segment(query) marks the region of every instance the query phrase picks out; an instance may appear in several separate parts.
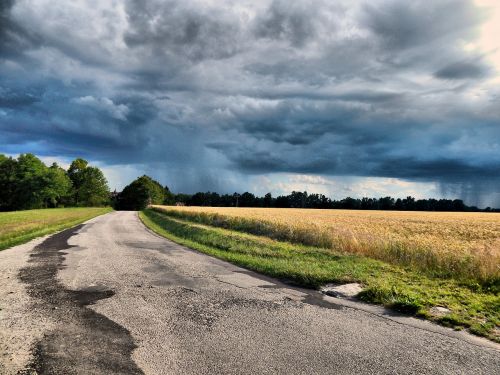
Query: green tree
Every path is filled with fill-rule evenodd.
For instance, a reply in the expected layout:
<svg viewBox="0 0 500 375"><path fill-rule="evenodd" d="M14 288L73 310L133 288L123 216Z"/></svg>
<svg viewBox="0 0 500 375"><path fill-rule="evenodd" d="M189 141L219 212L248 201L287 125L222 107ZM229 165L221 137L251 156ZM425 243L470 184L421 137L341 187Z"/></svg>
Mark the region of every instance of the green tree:
<svg viewBox="0 0 500 375"><path fill-rule="evenodd" d="M85 160L80 158L76 158L71 164L68 170L68 175L72 183L73 190L72 192L73 204L77 206L80 204L80 189L84 182L84 174L83 176L85 170L88 166L88 162Z"/></svg>
<svg viewBox="0 0 500 375"><path fill-rule="evenodd" d="M11 157L8 158L0 154L0 211L6 211L16 209L14 208L15 196L15 189L16 187L15 180L17 165L17 161Z"/></svg>
<svg viewBox="0 0 500 375"><path fill-rule="evenodd" d="M273 203L273 199L271 193L266 193L263 200L263 206L266 207L272 207Z"/></svg>
<svg viewBox="0 0 500 375"><path fill-rule="evenodd" d="M108 205L110 200L110 194L107 181L101 170L96 167L87 167L83 172L83 182L79 190L79 206L101 206Z"/></svg>
<svg viewBox="0 0 500 375"><path fill-rule="evenodd" d="M165 197L165 191L161 184L149 177L150 176L143 175L124 188L122 192L118 196L116 208L122 210L141 210L145 208L150 204L163 204Z"/></svg>
<svg viewBox="0 0 500 375"><path fill-rule="evenodd" d="M88 166L88 162L84 159L78 158L72 162L68 171L68 175L72 183L72 200L74 205L79 206L100 206L109 204L110 195L107 181L100 168Z"/></svg>
<svg viewBox="0 0 500 375"><path fill-rule="evenodd" d="M13 184L14 196L13 209L24 209L43 208L45 205L45 199L44 192L47 181L48 168L43 162L34 155L29 153L27 154L22 154L18 157Z"/></svg>
<svg viewBox="0 0 500 375"><path fill-rule="evenodd" d="M176 203L175 196L170 190L167 185L164 188L164 197L163 204L168 205L173 205Z"/></svg>
<svg viewBox="0 0 500 375"><path fill-rule="evenodd" d="M46 183L43 194L45 198L45 207L56 207L64 203L69 199L71 192L72 183L68 175L65 170L60 167L54 162L50 168L49 166L46 176Z"/></svg>

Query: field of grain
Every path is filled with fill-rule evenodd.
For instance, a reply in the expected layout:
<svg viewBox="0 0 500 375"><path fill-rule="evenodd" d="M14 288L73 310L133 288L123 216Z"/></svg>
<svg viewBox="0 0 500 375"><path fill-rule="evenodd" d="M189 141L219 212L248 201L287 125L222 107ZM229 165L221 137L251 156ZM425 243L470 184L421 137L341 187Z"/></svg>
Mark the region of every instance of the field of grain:
<svg viewBox="0 0 500 375"><path fill-rule="evenodd" d="M333 249L343 252L359 254L396 264L405 265L441 276L451 276L476 281L483 284L498 284L500 277L500 215L488 213L401 212L391 211L318 210L310 209L188 207L154 206L158 210L162 210L172 216L202 223L270 237L279 240Z"/></svg>
<svg viewBox="0 0 500 375"><path fill-rule="evenodd" d="M111 212L111 208L60 208L56 209L46 209L6 212L0 212L0 250L12 246L28 241L36 237L41 236L76 225L80 223L107 212Z"/></svg>

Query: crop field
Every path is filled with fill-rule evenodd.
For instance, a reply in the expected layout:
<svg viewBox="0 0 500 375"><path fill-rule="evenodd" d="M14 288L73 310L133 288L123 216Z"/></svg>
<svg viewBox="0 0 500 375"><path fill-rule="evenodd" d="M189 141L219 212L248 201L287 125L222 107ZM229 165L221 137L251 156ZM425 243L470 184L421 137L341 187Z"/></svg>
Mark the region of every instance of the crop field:
<svg viewBox="0 0 500 375"><path fill-rule="evenodd" d="M358 254L396 264L408 266L443 276L452 276L458 278L473 279L481 283L496 283L500 278L500 215L484 213L408 212L383 211L325 210L302 209L248 208L189 207L155 206L159 209L168 211L170 215L202 223L270 237L279 240L337 250L341 252Z"/></svg>
<svg viewBox="0 0 500 375"><path fill-rule="evenodd" d="M0 212L0 250L28 241L34 238L58 231L78 224L97 216L111 211L111 208L59 208L57 209L48 209L32 210L9 212Z"/></svg>

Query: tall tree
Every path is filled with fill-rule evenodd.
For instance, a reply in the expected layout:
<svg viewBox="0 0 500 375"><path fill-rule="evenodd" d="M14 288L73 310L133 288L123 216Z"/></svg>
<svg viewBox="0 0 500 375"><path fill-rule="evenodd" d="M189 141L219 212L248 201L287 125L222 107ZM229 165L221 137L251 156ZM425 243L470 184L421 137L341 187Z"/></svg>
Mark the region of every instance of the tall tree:
<svg viewBox="0 0 500 375"><path fill-rule="evenodd" d="M46 176L46 181L43 194L45 199L45 207L56 207L64 203L69 199L71 192L72 183L68 175L65 170L60 167L54 162L50 168L49 166Z"/></svg>
<svg viewBox="0 0 500 375"><path fill-rule="evenodd" d="M21 154L18 158L15 172L14 191L15 196L14 205L14 209L25 209L40 208L44 207L45 201L44 191L47 183L47 178L48 168L43 162L34 155L29 153L27 154Z"/></svg>
<svg viewBox="0 0 500 375"><path fill-rule="evenodd" d="M77 206L79 205L81 200L80 195L81 194L80 189L84 182L84 170L88 167L88 163L85 159L77 158L71 164L68 170L68 175L71 180L73 189L72 195L73 197L73 203Z"/></svg>
<svg viewBox="0 0 500 375"><path fill-rule="evenodd" d="M268 193L264 196L263 201L263 206L266 207L272 207L273 203L272 193Z"/></svg>
<svg viewBox="0 0 500 375"><path fill-rule="evenodd" d="M99 168L88 166L88 162L84 159L78 158L72 162L68 171L68 175L71 180L73 186L72 191L73 204L77 206L100 206L109 204L110 195L107 181L102 172Z"/></svg>
<svg viewBox="0 0 500 375"><path fill-rule="evenodd" d="M83 172L83 182L78 190L79 198L79 206L101 206L108 205L110 201L110 193L107 181L101 170L96 167L87 167Z"/></svg>
<svg viewBox="0 0 500 375"><path fill-rule="evenodd" d="M15 200L16 178L17 161L11 157L8 158L1 154L0 159L0 211L6 211L15 209L14 204Z"/></svg>
<svg viewBox="0 0 500 375"><path fill-rule="evenodd" d="M168 186L165 186L164 189L164 197L163 204L168 205L173 205L176 203L174 194L171 192Z"/></svg>

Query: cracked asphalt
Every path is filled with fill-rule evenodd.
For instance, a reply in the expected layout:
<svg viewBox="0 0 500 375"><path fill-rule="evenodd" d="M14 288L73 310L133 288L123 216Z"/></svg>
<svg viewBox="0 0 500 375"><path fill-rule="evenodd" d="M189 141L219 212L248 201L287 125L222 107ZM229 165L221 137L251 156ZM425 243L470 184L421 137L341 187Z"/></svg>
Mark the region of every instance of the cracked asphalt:
<svg viewBox="0 0 500 375"><path fill-rule="evenodd" d="M134 212L113 212L61 233L0 252L0 374L489 374L500 374L500 346L462 332L457 332L423 321L390 313L381 308L322 295L318 292L292 287L175 244L148 231Z"/></svg>

